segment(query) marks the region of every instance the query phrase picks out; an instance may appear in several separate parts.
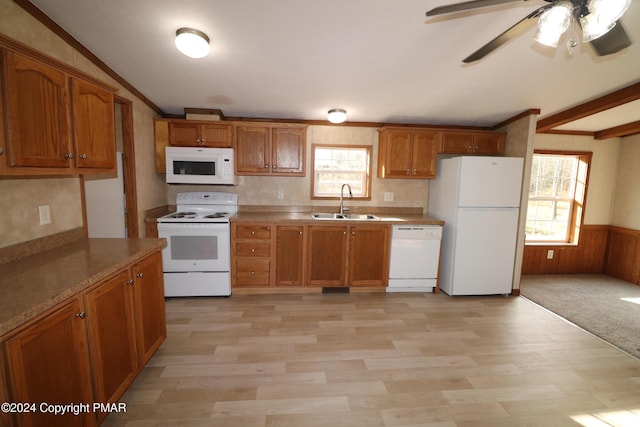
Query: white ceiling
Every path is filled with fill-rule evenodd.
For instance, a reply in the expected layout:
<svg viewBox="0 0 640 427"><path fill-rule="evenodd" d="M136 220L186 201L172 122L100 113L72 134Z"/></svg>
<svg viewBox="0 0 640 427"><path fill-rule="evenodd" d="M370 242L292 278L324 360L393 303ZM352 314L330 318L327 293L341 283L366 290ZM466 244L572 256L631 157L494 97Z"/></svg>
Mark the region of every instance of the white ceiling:
<svg viewBox="0 0 640 427"><path fill-rule="evenodd" d="M446 16L427 18L424 13L433 7L453 2L446 0L182 0L30 0L35 5L167 114L182 114L184 108L219 108L225 116L317 120L325 120L328 108L346 108L349 121L480 126L492 126L531 108L541 109L541 119L640 81L640 1L634 0L622 22L633 43L631 47L611 56L597 57L590 45L580 44L570 56L565 46L549 49L534 42L535 26L475 64L464 64L460 61L545 2L541 0L522 1ZM636 103L564 125L563 129L597 130L640 119L640 103ZM174 48L175 29L186 26L204 31L211 39L212 54L201 60L188 59Z"/></svg>

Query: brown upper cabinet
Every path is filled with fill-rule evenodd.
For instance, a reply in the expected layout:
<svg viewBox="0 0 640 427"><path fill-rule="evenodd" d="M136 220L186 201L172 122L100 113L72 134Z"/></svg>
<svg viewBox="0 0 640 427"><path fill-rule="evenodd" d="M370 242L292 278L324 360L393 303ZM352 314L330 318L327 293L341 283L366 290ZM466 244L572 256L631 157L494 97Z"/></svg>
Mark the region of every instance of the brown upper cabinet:
<svg viewBox="0 0 640 427"><path fill-rule="evenodd" d="M63 175L87 173L114 172L116 163L114 104L113 89L69 67L18 45L16 51L5 45L6 39L0 39L0 50L2 61L2 77L0 84L3 102L2 107L4 113L0 119L0 175Z"/></svg>
<svg viewBox="0 0 640 427"><path fill-rule="evenodd" d="M488 155L503 155L505 149L506 133L488 132L443 132L442 141L442 153L451 154L465 154Z"/></svg>
<svg viewBox="0 0 640 427"><path fill-rule="evenodd" d="M245 124L237 123L235 130L235 148L236 174L241 175L303 176L305 175L305 165L306 125L285 124L273 123Z"/></svg>
<svg viewBox="0 0 640 427"><path fill-rule="evenodd" d="M74 159L77 167L82 168L115 169L116 159L114 105L114 98L112 93L93 84L75 79L72 79L73 84L72 88L75 153Z"/></svg>
<svg viewBox="0 0 640 427"><path fill-rule="evenodd" d="M176 146L193 146L227 148L232 147L233 126L228 123L219 123L203 122L188 120L176 120L168 122L168 129L169 145Z"/></svg>
<svg viewBox="0 0 640 427"><path fill-rule="evenodd" d="M378 178L412 178L416 179L435 178L436 172L437 155L441 148L441 133L437 131L418 129L385 127L379 130L379 147Z"/></svg>

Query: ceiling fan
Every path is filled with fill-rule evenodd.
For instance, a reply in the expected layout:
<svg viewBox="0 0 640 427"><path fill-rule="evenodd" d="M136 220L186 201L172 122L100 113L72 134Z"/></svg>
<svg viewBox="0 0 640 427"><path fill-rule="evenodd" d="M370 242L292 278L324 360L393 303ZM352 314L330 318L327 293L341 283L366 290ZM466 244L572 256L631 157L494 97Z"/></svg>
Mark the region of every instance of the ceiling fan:
<svg viewBox="0 0 640 427"><path fill-rule="evenodd" d="M618 20L622 17L629 7L632 0L543 0L549 3L535 10L518 22L463 60L464 63L474 62L484 57L508 41L520 35L526 30L537 20L539 29L535 40L550 47L557 47L560 37L569 30L569 39L566 44L570 50L578 44L575 38L575 27L579 27L582 32L582 42L588 42L592 45L599 56L603 56L615 53L629 46L631 42L626 32ZM527 0L473 0L437 7L426 12L426 16L434 16L518 1L529 1Z"/></svg>

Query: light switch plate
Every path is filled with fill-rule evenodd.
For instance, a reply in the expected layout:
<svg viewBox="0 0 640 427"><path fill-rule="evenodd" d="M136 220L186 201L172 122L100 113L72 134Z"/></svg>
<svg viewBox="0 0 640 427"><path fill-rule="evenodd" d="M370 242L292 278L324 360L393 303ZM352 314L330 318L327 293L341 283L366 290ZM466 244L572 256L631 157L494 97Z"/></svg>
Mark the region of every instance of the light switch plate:
<svg viewBox="0 0 640 427"><path fill-rule="evenodd" d="M394 193L392 192L384 192L384 198L383 196L384 201L390 202L394 200Z"/></svg>
<svg viewBox="0 0 640 427"><path fill-rule="evenodd" d="M50 207L49 205L43 205L38 207L39 211L39 224L42 225L50 224L51 222Z"/></svg>

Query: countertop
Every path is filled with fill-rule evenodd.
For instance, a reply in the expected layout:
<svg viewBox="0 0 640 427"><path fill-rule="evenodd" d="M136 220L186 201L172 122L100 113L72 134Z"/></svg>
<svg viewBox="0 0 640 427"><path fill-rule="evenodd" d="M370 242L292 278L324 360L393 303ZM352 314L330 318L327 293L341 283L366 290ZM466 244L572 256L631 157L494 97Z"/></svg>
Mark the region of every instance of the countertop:
<svg viewBox="0 0 640 427"><path fill-rule="evenodd" d="M153 252L164 247L166 243L164 239L84 238L13 261L0 265L0 336L19 326L50 308Z"/></svg>
<svg viewBox="0 0 640 427"><path fill-rule="evenodd" d="M395 224L402 223L411 224L444 225L444 221L421 213L421 209L413 208L367 208L361 207L348 211L354 213L369 213L379 216L379 220L356 221L352 220L316 220L311 217L312 212L335 212L337 208L300 206L287 207L283 206L240 206L239 212L234 216L230 218L230 222L295 222L306 221L319 224L328 223L372 223ZM154 222L160 217L175 211L175 205L168 205L151 209L145 212L145 221Z"/></svg>
<svg viewBox="0 0 640 427"><path fill-rule="evenodd" d="M320 225L329 223L348 224L358 223L359 224L413 224L436 225L444 225L444 221L438 219L427 215L417 214L407 214L403 213L395 214L391 212L378 213L374 211L368 211L380 218L376 220L355 221L357 220L319 220L311 218L311 212L240 212L229 220L232 222L295 222L305 221ZM357 210L352 213L360 213Z"/></svg>

